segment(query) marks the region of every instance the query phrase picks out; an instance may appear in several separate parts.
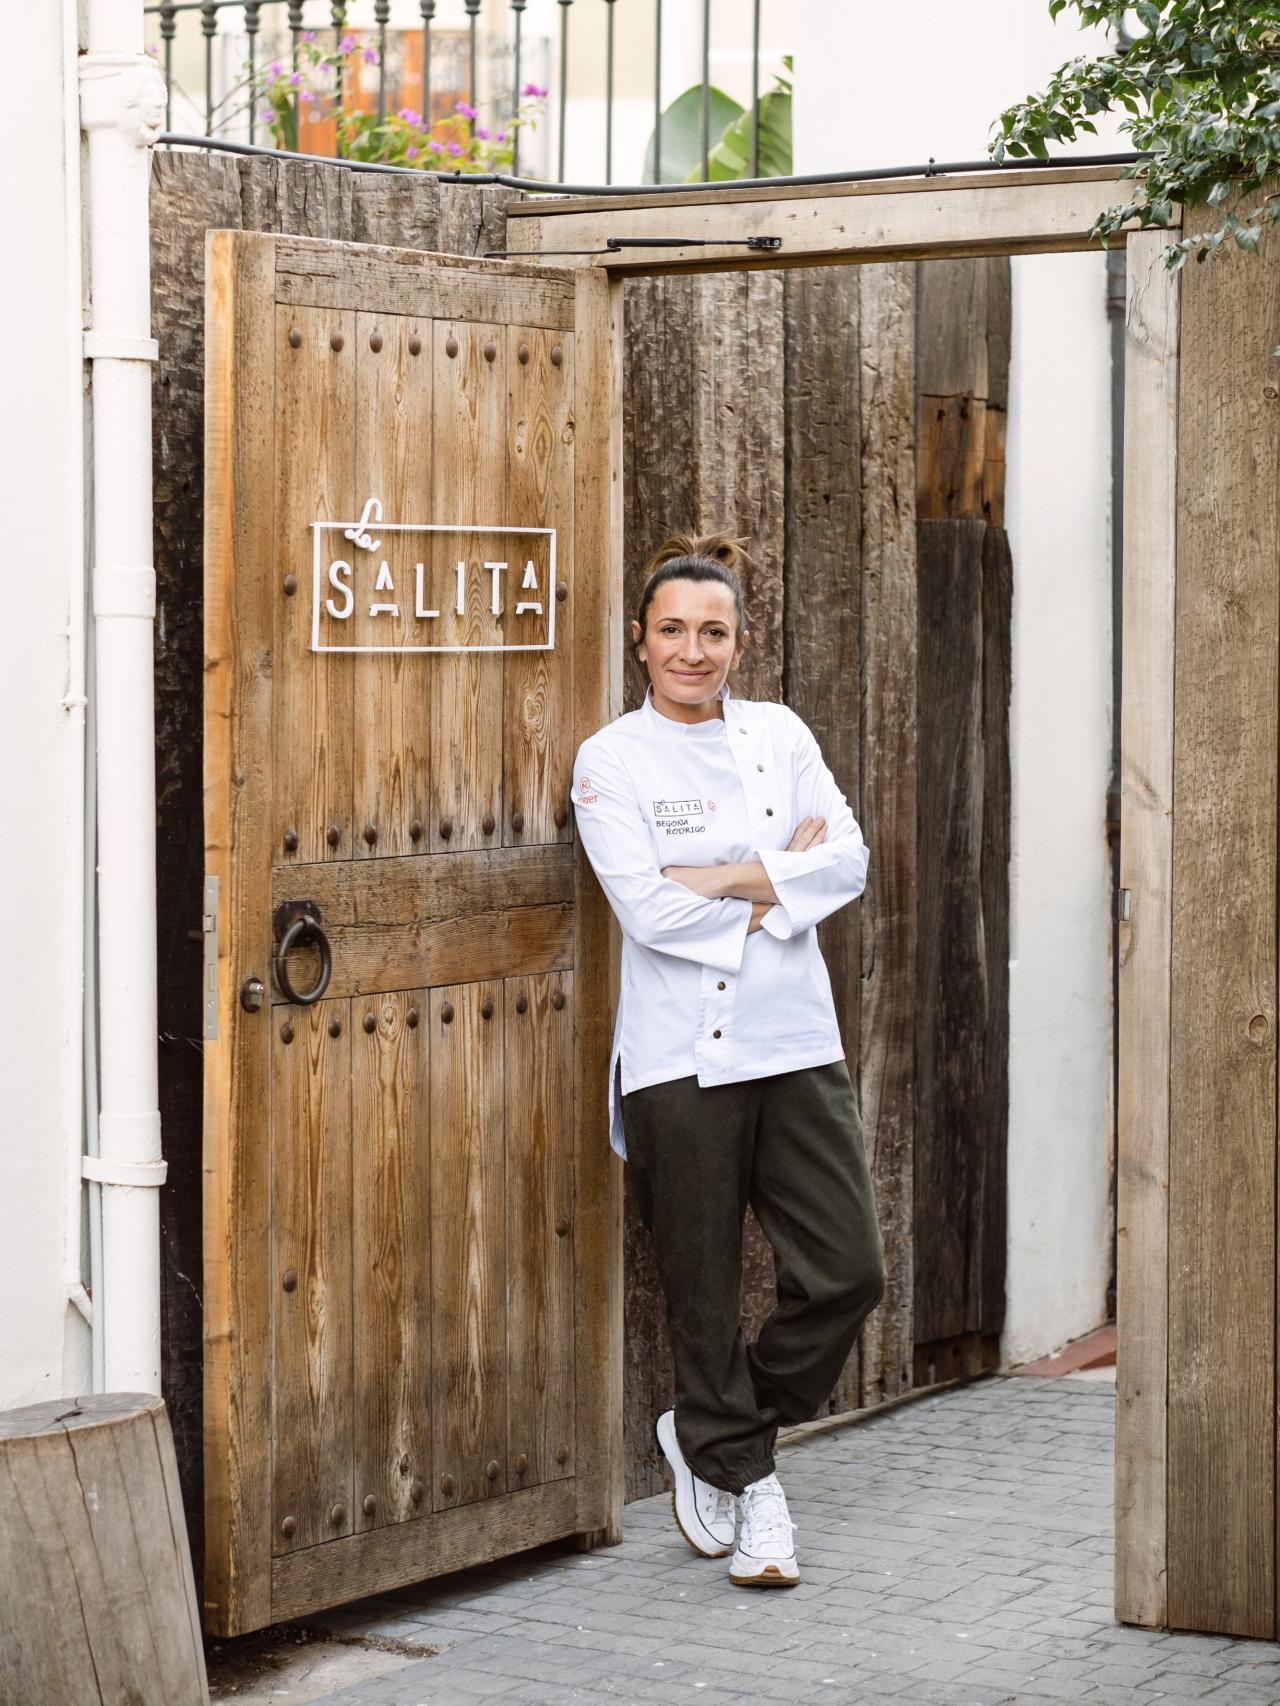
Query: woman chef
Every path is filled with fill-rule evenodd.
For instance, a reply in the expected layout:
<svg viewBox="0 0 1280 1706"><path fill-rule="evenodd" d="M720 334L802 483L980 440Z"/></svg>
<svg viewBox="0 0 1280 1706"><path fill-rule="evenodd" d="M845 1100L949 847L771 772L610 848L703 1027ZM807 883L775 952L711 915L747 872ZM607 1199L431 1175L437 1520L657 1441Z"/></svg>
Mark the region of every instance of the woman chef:
<svg viewBox="0 0 1280 1706"><path fill-rule="evenodd" d="M737 1505L742 1515L729 1576L737 1585L789 1586L799 1579L791 1522L772 1454L779 1426L813 1418L834 1385L863 1322L882 1294L885 1269L861 1127L815 925L863 892L869 855L863 837L806 724L785 705L737 698L727 681L748 643L734 541L717 536L671 539L655 555L632 628L632 653L649 674L645 702L584 740L575 757L573 791L578 835L624 934L620 995L610 1068L610 1141L631 1168L638 1208L650 1231L665 1299L675 1372L675 1406L658 1417L655 1434L673 1473L675 1519L693 1549L718 1558L734 1544ZM751 1345L740 1328L741 1232L748 1201L774 1251L778 1302Z"/></svg>

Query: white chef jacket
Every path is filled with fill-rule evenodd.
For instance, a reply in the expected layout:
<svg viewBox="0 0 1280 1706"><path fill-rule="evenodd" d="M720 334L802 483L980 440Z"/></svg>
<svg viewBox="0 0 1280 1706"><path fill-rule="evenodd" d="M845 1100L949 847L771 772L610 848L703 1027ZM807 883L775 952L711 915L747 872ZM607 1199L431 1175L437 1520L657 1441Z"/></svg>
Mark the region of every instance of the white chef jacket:
<svg viewBox="0 0 1280 1706"><path fill-rule="evenodd" d="M610 1146L626 1158L620 1098L635 1088L694 1074L702 1086L740 1081L845 1058L827 968L818 944L815 924L863 892L869 855L861 830L805 722L783 704L739 699L725 683L719 692L724 716L692 724L679 723L655 709L650 686L641 709L621 715L582 743L574 759L573 792L577 833L623 931L621 978L610 1065L608 1106ZM743 897L707 898L660 872L666 864L704 865L761 861L779 898L749 935L751 902ZM826 840L802 852L785 848L804 816L826 818Z"/></svg>

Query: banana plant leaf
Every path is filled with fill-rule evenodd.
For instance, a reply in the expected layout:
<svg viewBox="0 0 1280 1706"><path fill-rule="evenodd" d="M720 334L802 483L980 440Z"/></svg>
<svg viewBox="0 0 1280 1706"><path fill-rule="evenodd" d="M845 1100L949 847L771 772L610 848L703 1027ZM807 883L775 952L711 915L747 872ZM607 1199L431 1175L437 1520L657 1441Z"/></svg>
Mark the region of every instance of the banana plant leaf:
<svg viewBox="0 0 1280 1706"><path fill-rule="evenodd" d="M759 177L789 176L792 172L792 115L790 89L776 89L767 92L759 98ZM752 117L749 108L728 125L709 156L709 175L712 180L732 180L751 176L751 147ZM701 176L700 167L686 182Z"/></svg>
<svg viewBox="0 0 1280 1706"><path fill-rule="evenodd" d="M645 158L643 182L676 183L698 181L701 176L702 85L696 85L688 89L674 100L661 115L661 177L654 180L655 140L651 134ZM742 106L714 85L710 89L708 138L710 150L716 149L728 128L744 114Z"/></svg>

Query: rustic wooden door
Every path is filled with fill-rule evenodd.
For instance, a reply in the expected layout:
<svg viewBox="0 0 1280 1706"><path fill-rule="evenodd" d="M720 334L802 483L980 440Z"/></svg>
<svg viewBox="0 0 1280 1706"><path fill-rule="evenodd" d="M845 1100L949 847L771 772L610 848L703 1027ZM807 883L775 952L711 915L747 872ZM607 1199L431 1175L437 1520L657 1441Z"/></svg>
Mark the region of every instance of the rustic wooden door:
<svg viewBox="0 0 1280 1706"><path fill-rule="evenodd" d="M205 1289L206 1626L230 1634L563 1536L617 1537L621 1514L619 1178L605 1135L610 990L607 908L574 841L569 782L576 743L617 713L618 295L601 275L215 230L207 251L205 810L206 814Z"/></svg>

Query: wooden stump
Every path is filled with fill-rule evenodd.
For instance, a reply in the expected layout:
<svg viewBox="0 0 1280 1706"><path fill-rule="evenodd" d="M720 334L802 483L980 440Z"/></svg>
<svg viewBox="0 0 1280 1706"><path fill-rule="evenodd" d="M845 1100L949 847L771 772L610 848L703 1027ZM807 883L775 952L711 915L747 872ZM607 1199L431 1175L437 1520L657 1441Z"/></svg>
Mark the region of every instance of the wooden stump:
<svg viewBox="0 0 1280 1706"><path fill-rule="evenodd" d="M208 1693L199 1617L169 1419L162 1399L149 1394L114 1393L54 1401L0 1412L0 1557L3 1561L3 1588L0 1592L0 1702L58 1705L205 1706Z"/></svg>

